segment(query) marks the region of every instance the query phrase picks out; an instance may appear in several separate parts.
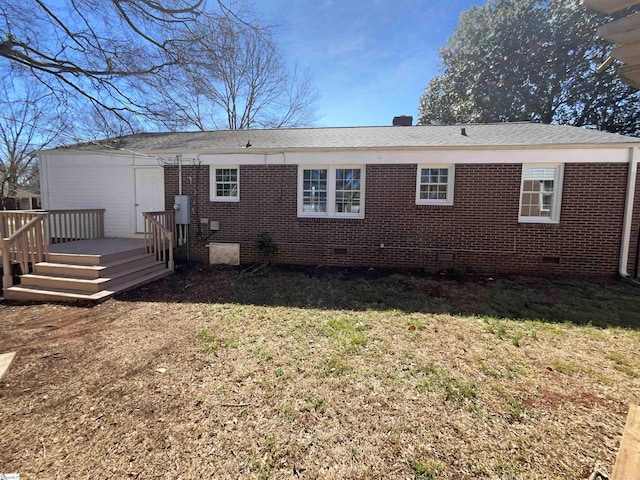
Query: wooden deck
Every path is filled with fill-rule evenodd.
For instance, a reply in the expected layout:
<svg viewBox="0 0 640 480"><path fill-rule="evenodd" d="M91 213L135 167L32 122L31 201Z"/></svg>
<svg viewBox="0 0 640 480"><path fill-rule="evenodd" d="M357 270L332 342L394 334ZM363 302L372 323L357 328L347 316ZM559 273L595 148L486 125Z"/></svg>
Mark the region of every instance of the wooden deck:
<svg viewBox="0 0 640 480"><path fill-rule="evenodd" d="M144 239L126 238L103 238L99 239L82 240L50 245L45 260L33 265L33 273L28 273L20 276L20 283L4 290L5 299L18 301L91 302L101 302L117 293L167 276L172 272L163 261L159 261L154 253L148 253Z"/></svg>
<svg viewBox="0 0 640 480"><path fill-rule="evenodd" d="M56 254L98 255L106 255L123 252L138 248L144 248L146 242L141 238L103 238L99 239L83 240L71 242L55 244L49 245L48 252Z"/></svg>
<svg viewBox="0 0 640 480"><path fill-rule="evenodd" d="M140 238L104 238L104 209L73 209L65 210L0 212L0 247L3 295L6 299L25 301L101 301L118 292L170 274L174 270L173 249L175 245L175 222L174 211L144 212L145 234ZM14 286L16 270L20 273L18 282Z"/></svg>
<svg viewBox="0 0 640 480"><path fill-rule="evenodd" d="M631 405L628 414L622 439L613 472L612 480L640 480L640 406L635 405Z"/></svg>

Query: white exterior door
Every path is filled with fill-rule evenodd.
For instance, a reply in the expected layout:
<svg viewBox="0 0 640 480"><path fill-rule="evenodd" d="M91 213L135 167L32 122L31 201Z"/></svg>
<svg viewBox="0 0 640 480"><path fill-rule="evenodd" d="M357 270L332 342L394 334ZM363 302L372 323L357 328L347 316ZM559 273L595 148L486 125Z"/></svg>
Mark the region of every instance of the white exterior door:
<svg viewBox="0 0 640 480"><path fill-rule="evenodd" d="M136 233L144 233L144 220L142 214L144 212L157 211L161 211L165 210L164 199L164 186L163 169L160 167L139 167L134 168L135 184L135 204L136 226Z"/></svg>

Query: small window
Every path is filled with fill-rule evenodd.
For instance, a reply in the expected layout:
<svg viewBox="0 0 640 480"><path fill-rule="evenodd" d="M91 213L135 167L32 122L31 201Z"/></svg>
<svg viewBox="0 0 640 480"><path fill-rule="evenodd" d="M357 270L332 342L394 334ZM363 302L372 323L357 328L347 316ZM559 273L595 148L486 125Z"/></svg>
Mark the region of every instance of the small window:
<svg viewBox="0 0 640 480"><path fill-rule="evenodd" d="M337 217L364 218L364 168L360 166L344 166L336 167L330 166L314 167L300 166L298 177L298 216L305 217Z"/></svg>
<svg viewBox="0 0 640 480"><path fill-rule="evenodd" d="M303 213L323 213L327 212L327 169L305 169L303 175Z"/></svg>
<svg viewBox="0 0 640 480"><path fill-rule="evenodd" d="M215 201L222 202L222 201L235 202L239 201L239 168L236 166L230 167L226 166L222 167L217 167L211 166L211 201Z"/></svg>
<svg viewBox="0 0 640 480"><path fill-rule="evenodd" d="M361 177L361 169L335 169L336 183L335 198L336 206L335 213L352 213L357 214L360 212L361 188L360 175Z"/></svg>
<svg viewBox="0 0 640 480"><path fill-rule="evenodd" d="M522 169L522 175L519 218L519 222L540 223L558 223L560 215L561 185L562 179L562 165L527 166L525 164Z"/></svg>
<svg viewBox="0 0 640 480"><path fill-rule="evenodd" d="M416 204L421 205L453 205L454 165L419 165L417 175Z"/></svg>

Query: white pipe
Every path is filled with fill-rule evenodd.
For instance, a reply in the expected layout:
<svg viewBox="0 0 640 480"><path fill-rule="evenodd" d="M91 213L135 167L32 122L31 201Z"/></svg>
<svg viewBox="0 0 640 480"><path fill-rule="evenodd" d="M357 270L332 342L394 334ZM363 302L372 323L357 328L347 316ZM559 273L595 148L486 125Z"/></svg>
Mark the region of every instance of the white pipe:
<svg viewBox="0 0 640 480"><path fill-rule="evenodd" d="M627 270L633 214L635 195L635 190L640 149L636 147L631 149L626 200L625 207L620 254L619 273L621 277L626 278L631 277Z"/></svg>
<svg viewBox="0 0 640 480"><path fill-rule="evenodd" d="M182 195L182 156L177 154L176 158L178 162L179 174L179 190L178 195Z"/></svg>
<svg viewBox="0 0 640 480"><path fill-rule="evenodd" d="M178 186L179 189L178 194L180 197L182 194L182 155L176 155L176 159L178 163L178 171L179 175ZM178 243L181 247L185 242L185 233L184 225L178 225Z"/></svg>

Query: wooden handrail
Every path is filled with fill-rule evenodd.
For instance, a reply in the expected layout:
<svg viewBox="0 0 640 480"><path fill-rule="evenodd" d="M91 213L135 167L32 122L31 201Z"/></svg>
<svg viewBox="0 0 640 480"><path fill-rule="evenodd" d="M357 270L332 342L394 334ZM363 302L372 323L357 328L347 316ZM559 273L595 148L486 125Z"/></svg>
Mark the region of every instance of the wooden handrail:
<svg viewBox="0 0 640 480"><path fill-rule="evenodd" d="M45 220L48 216L48 212L34 212L34 216L11 235L2 239L3 277L2 281L3 289L7 289L13 285L12 269L11 266L14 262L20 264L22 273L25 274L29 272L29 264L33 265L45 259L48 244L45 240Z"/></svg>
<svg viewBox="0 0 640 480"><path fill-rule="evenodd" d="M174 212L168 211L166 212L144 212L143 215L145 227L145 243L147 253L152 253L156 255L156 260L165 262L170 271L174 271L174 263L173 252L175 236L170 224L165 225L172 216L168 214ZM158 218L164 219L165 224L161 223Z"/></svg>
<svg viewBox="0 0 640 480"><path fill-rule="evenodd" d="M175 221L175 214L174 210L167 210L165 211L145 212L142 214L152 218L159 222L160 224L173 233L173 247L177 246L177 233Z"/></svg>
<svg viewBox="0 0 640 480"><path fill-rule="evenodd" d="M39 211L27 211L17 210L15 211L0 211L0 238L7 238L17 231L21 227L33 218L37 214L43 212Z"/></svg>

